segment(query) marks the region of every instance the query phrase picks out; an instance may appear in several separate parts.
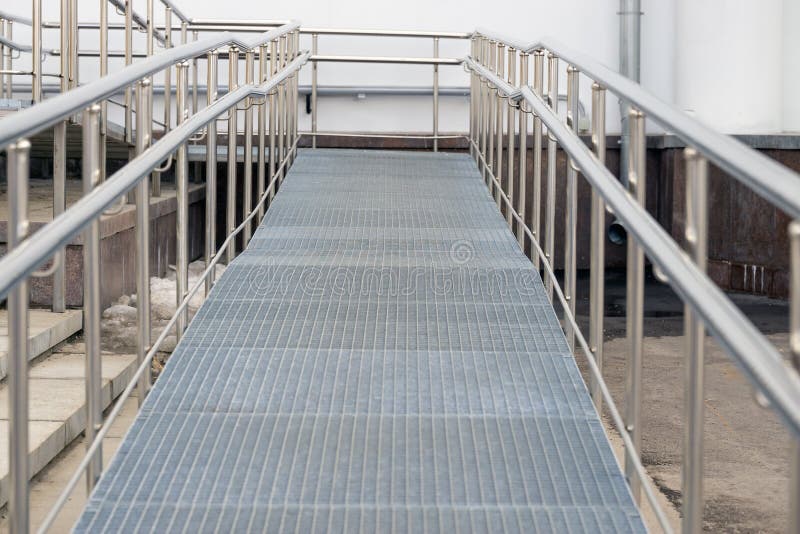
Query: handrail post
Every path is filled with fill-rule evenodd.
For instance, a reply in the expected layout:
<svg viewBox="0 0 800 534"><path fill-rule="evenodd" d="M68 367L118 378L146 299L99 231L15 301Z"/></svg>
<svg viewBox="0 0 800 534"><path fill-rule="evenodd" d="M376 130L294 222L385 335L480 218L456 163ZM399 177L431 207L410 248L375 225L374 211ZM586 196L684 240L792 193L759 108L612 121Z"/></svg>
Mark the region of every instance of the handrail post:
<svg viewBox="0 0 800 534"><path fill-rule="evenodd" d="M155 44L154 30L154 0L147 0L147 53L148 57L153 56ZM171 89L168 90L166 82L170 67L165 72L165 89L163 98L165 110L164 133L166 134L169 130L169 124L168 113L170 107L168 103L171 97ZM152 173L151 192L151 196L156 197L161 196L161 173L156 171ZM149 87L150 96L149 98L152 102L153 83Z"/></svg>
<svg viewBox="0 0 800 534"><path fill-rule="evenodd" d="M205 251L205 262L207 267L216 252L216 204L217 182L217 123L215 119L207 125L206 150L207 154L206 161L206 228ZM207 102L209 106L218 99L218 53L213 50L208 53L207 84ZM205 279L205 291L206 297L210 293L214 283L215 273L213 272Z"/></svg>
<svg viewBox="0 0 800 534"><path fill-rule="evenodd" d="M4 70L6 53L5 50L5 46L0 42L0 70ZM6 94L5 83L6 76L0 74L0 98L4 98ZM0 36L5 37L6 25L6 21L0 16Z"/></svg>
<svg viewBox="0 0 800 534"><path fill-rule="evenodd" d="M495 103L497 92L487 80L488 89L487 104L488 112L487 137L487 154L488 158L486 162L487 167L487 181L489 185L490 192L496 196L494 192L495 185L490 175L495 173L494 159L495 147L495 137L494 132L495 128L497 107ZM496 68L496 55L497 47L495 41L490 40L488 43L488 69L494 71Z"/></svg>
<svg viewBox="0 0 800 534"><path fill-rule="evenodd" d="M280 166L285 156L285 143L286 109L285 103L286 91L285 84L281 83L277 88L277 134L278 140L277 156L276 163ZM279 39L278 56L278 69L282 69L284 65L286 53L286 38L283 34ZM285 170L281 169L278 173L277 186L281 185Z"/></svg>
<svg viewBox="0 0 800 534"><path fill-rule="evenodd" d="M439 65L434 63L433 68L433 151L438 153L439 115ZM439 37L433 37L433 58L439 58Z"/></svg>
<svg viewBox="0 0 800 534"><path fill-rule="evenodd" d="M792 363L795 370L800 373L800 222L794 220L789 227L789 234L791 250L790 265L791 270L790 305L790 347ZM800 438L795 434L789 439L792 439L791 454L790 494L789 521L789 527L788 532L800 532Z"/></svg>
<svg viewBox="0 0 800 534"><path fill-rule="evenodd" d="M293 120L292 143L291 164L293 164L297 156L296 143L299 137L299 116L298 112L299 106L299 71L295 71L292 76L293 84L292 88L293 104L292 112ZM299 29L294 31L294 42L295 40L293 60L300 55L300 33Z"/></svg>
<svg viewBox="0 0 800 534"><path fill-rule="evenodd" d="M541 118L534 112L533 119L533 173L532 220L531 233L541 246L543 246L541 231L541 204L542 182L542 137L543 131ZM544 99L544 50L538 49L533 52L534 58L534 81L533 90L540 98ZM538 271L540 267L540 256L536 247L532 247L531 251L534 268Z"/></svg>
<svg viewBox="0 0 800 534"><path fill-rule="evenodd" d="M151 344L150 329L150 223L149 215L150 185L146 178L142 178L135 187L136 218L135 238L136 242L136 280L137 308L137 366L142 364ZM150 81L148 77L136 84L138 105L142 112L137 115L137 153L142 154L151 142L148 126L150 122L149 108L146 104L148 88ZM144 401L149 389L151 376L149 371L143 373L139 380L137 392L139 408Z"/></svg>
<svg viewBox="0 0 800 534"><path fill-rule="evenodd" d="M60 121L54 128L53 165L53 207L52 211L54 219L65 211L66 207L67 121ZM64 262L60 262L52 276L52 311L56 313L63 313L66 308L66 279ZM70 21L69 10L70 4L69 0L60 0L60 44L61 50L69 50L69 25ZM69 90L69 55L63 52L60 56L60 89L62 94ZM62 249L62 259L66 250ZM102 51L102 38L101 40L101 53ZM100 5L106 5L105 1ZM101 73L103 67L101 62Z"/></svg>
<svg viewBox="0 0 800 534"><path fill-rule="evenodd" d="M516 124L517 126L515 105L509 100L507 108L507 169L508 199L509 203L506 210L506 217L507 223L513 233L515 224L514 212L515 188L514 177ZM509 46L508 49L508 67L507 80L512 87L516 86L516 50Z"/></svg>
<svg viewBox="0 0 800 534"><path fill-rule="evenodd" d="M258 210L257 223L259 225L264 216L264 204L260 202L265 192L266 182L267 162L265 153L266 147L267 108L266 97L258 107L258 133L257 188ZM267 80L267 45L261 45L259 55L259 83L264 84Z"/></svg>
<svg viewBox="0 0 800 534"><path fill-rule="evenodd" d="M627 451L625 466L625 474L635 501L638 505L641 497L641 482L637 477L631 455L639 455L641 450L641 435L642 370L644 286L644 254L640 245L632 238L628 240L627 253L626 328L629 348L625 389L625 425L634 446L634 451ZM645 168L645 121L643 113L634 109L630 111L631 141L627 165L630 192L641 206L645 208L646 181Z"/></svg>
<svg viewBox="0 0 800 534"><path fill-rule="evenodd" d="M101 0L100 11L100 30L99 34L100 57L100 77L105 77L108 73L108 2ZM108 103L104 99L100 104L101 108L100 117L100 182L106 181L107 173L107 159ZM62 40L62 49L67 49ZM64 81L62 78L62 85Z"/></svg>
<svg viewBox="0 0 800 534"><path fill-rule="evenodd" d="M277 112L276 108L277 92L277 87L269 92L269 122L268 126L269 132L269 151L268 155L269 161L268 177L269 189L269 198L270 204L275 194L276 187L273 181L276 171L276 144ZM271 78L275 75L277 66L277 51L278 41L274 39L270 42L269 65L269 77Z"/></svg>
<svg viewBox="0 0 800 534"><path fill-rule="evenodd" d="M602 377L604 360L603 347L604 342L603 331L604 324L605 240L605 202L597 190L592 188L591 202L590 257L590 348ZM606 90L595 82L592 87L592 143L596 157L604 166L606 157ZM602 416L602 394L600 380L593 375L590 382L590 390L598 415Z"/></svg>
<svg viewBox="0 0 800 534"><path fill-rule="evenodd" d="M100 218L94 218L84 232L84 303L84 316L83 327L86 353L85 367L86 421L85 434L87 450L91 445L102 424L101 326L100 271ZM85 110L83 116L83 195L89 195L99 183L100 169L99 138L100 126L99 122L100 106L95 104ZM91 492L99 478L102 471L102 452L99 448L86 469L87 494Z"/></svg>
<svg viewBox="0 0 800 534"><path fill-rule="evenodd" d="M230 235L235 228L236 212L237 170L237 144L238 140L237 121L237 106L235 105L229 109L228 114L227 187L227 200L226 235ZM238 67L239 49L235 46L230 46L228 53L229 72L228 87L229 93L238 88ZM226 252L228 265L232 262L235 257L236 251L235 240L231 240Z"/></svg>
<svg viewBox="0 0 800 534"><path fill-rule="evenodd" d="M470 104L469 127L469 137L470 141L469 152L471 157L475 158L475 152L473 143L476 143L475 131L475 121L477 116L476 109L476 73L471 71L470 74ZM470 57L477 60L476 47L476 38L474 35L470 40Z"/></svg>
<svg viewBox="0 0 800 534"><path fill-rule="evenodd" d="M11 72L13 69L13 51L11 48L7 48L5 62L6 60L6 70L9 72L6 77L6 98L13 99L13 76ZM6 24L5 35L8 40L13 40L13 21L7 19Z"/></svg>
<svg viewBox="0 0 800 534"><path fill-rule="evenodd" d="M685 376L684 380L685 412L682 477L683 483L682 532L696 534L703 530L703 446L704 424L704 353L705 331L704 324L695 314L691 306L684 305L685 352ZM688 253L699 269L705 272L707 263L707 160L694 149L688 147L684 152L686 171L686 223L685 236Z"/></svg>
<svg viewBox="0 0 800 534"><path fill-rule="evenodd" d="M496 155L494 172L499 185L495 190L495 200L499 209L502 214L503 208L503 203L501 199L501 191L503 188L503 132L504 126L503 99L498 88L495 88L495 103L496 111L495 115L496 123L494 126L494 134L496 138ZM505 60L504 53L505 45L501 42L497 42L495 74L496 73L501 80L505 75Z"/></svg>
<svg viewBox="0 0 800 534"><path fill-rule="evenodd" d="M133 44L133 13L132 0L125 0L125 21L124 54L125 65L128 66L132 64ZM132 101L133 97L131 87L126 87L124 96L125 112L125 142L129 144L133 144L133 128Z"/></svg>
<svg viewBox="0 0 800 534"><path fill-rule="evenodd" d="M29 468L28 447L29 435L28 420L29 416L28 371L28 310L29 300L27 278L10 290L7 298L9 349L8 371L9 427L9 497L10 533L15 534L27 534L29 530ZM8 251L20 246L29 233L28 208L28 190L30 142L24 138L7 147L9 225L8 230Z"/></svg>
<svg viewBox="0 0 800 534"><path fill-rule="evenodd" d="M312 148L317 148L317 133L318 129L317 118L318 86L318 64L316 60L312 59L312 75L311 116L312 144ZM312 56L316 56L318 53L318 33L312 33Z"/></svg>
<svg viewBox="0 0 800 534"><path fill-rule="evenodd" d="M578 209L577 188L577 171L571 158L567 157L566 183L565 224L564 287L565 298L568 302L570 315L575 316L576 296L576 249ZM578 107L579 71L572 65L567 65L567 124L577 136L578 129ZM565 335L570 349L574 352L575 344L575 333L569 321L565 321Z"/></svg>
<svg viewBox="0 0 800 534"><path fill-rule="evenodd" d="M42 97L42 0L32 0L32 46L31 50L32 62L32 91L31 100L35 103L41 102Z"/></svg>
<svg viewBox="0 0 800 534"><path fill-rule="evenodd" d="M518 242L524 255L525 252L525 239L526 235L524 229L527 223L526 212L527 190L527 162L528 114L524 108L524 101L520 100L519 119L519 189L518 212L521 223L517 227L517 234ZM529 54L521 50L519 60L520 86L524 87L529 85Z"/></svg>
<svg viewBox="0 0 800 534"><path fill-rule="evenodd" d="M252 209L253 171L253 160L252 156L253 142L253 99L249 97L245 98L244 151L244 158L243 207L242 211L243 215L243 220L247 219ZM245 80L246 84L252 84L254 77L254 51L249 49L246 53L245 68ZM244 249L250 241L252 234L252 226L250 221L246 221L243 233L242 242L242 248Z"/></svg>
<svg viewBox="0 0 800 534"><path fill-rule="evenodd" d="M187 143L183 143L178 147L175 172L176 180L176 198L177 202L176 227L176 306L180 306L188 291L188 268L189 254L188 243L189 239L188 224L188 189L189 185L188 172ZM186 121L189 115L188 103L188 71L191 65L187 62L180 62L176 67L178 126ZM188 319L188 312L184 310L179 313L176 325L176 339L181 339L187 327Z"/></svg>
<svg viewBox="0 0 800 534"><path fill-rule="evenodd" d="M554 253L555 249L555 215L556 193L556 171L557 143L554 136L548 131L547 154L547 180L545 226L545 259L555 271ZM548 103L556 117L558 113L558 57L552 53L548 53ZM545 281L547 294L552 303L553 300L554 279L548 275Z"/></svg>
<svg viewBox="0 0 800 534"><path fill-rule="evenodd" d="M480 101L479 118L480 140L479 157L484 158L484 164L479 164L484 181L491 192L487 155L488 145L489 102L490 104L489 96L490 90L488 84L479 79L480 87L480 92L479 97ZM479 41L479 61L482 66L486 66L488 49L487 48L487 38L481 37Z"/></svg>

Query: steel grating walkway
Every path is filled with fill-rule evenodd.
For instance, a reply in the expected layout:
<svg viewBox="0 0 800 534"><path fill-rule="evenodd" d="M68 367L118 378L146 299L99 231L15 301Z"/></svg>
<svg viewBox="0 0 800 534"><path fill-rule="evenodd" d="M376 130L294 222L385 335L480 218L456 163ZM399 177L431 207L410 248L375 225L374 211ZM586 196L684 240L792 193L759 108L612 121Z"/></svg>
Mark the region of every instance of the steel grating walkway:
<svg viewBox="0 0 800 534"><path fill-rule="evenodd" d="M340 150L308 150L301 153L249 247L230 266L196 316L93 495L75 530L79 532L455 532L644 532L644 528L539 277L521 251L489 195L473 161L467 155Z"/></svg>

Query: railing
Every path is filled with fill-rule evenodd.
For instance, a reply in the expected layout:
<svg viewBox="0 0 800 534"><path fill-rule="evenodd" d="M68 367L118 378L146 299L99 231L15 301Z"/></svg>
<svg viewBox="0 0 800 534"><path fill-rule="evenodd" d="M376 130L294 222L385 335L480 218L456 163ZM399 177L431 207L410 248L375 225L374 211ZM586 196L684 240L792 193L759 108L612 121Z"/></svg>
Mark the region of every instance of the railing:
<svg viewBox="0 0 800 534"><path fill-rule="evenodd" d="M685 336L686 362L682 529L687 532L702 531L704 337L707 329L755 387L759 397L781 417L793 440L790 515L790 532L800 529L800 382L796 371L800 364L800 221L790 224L792 282L791 347L794 371L779 352L705 274L707 251L707 159L794 218L800 220L800 176L733 139L710 130L646 93L641 87L589 58L549 39L529 46L480 30L473 35L471 56L465 63L471 72L470 149L523 248L530 241L534 264L544 269L546 286L552 301L554 292L563 309L566 336L571 347L578 345L586 358L591 376L590 392L600 413L603 401L625 445L625 474L637 503L642 491L664 531L672 530L655 498L656 492L641 463L641 427L644 277L645 256L649 259L657 276L668 282L685 303ZM624 414L620 413L603 379L604 239L606 209L620 219L628 232L626 328L629 348ZM685 153L687 183L685 252L645 210L645 121L648 116L687 142ZM575 313L577 200L577 172L591 185L590 320L588 342L577 323ZM605 168L605 96L608 89L630 104L631 146L625 168L628 190ZM560 147L568 156L566 181L564 289L555 277L553 260L555 256L556 152ZM592 153L577 136L579 73L592 79ZM559 57L567 63L567 114L566 125L558 116ZM525 191L530 123L527 115L533 115L533 192ZM543 233L541 191L543 174L547 182ZM529 55L533 55L533 88L529 86ZM541 162L543 134L547 140L546 163ZM533 214L526 214L525 200L532 195ZM520 145L518 154L513 146L518 132Z"/></svg>
<svg viewBox="0 0 800 534"><path fill-rule="evenodd" d="M233 259L235 237L243 232L246 245L251 224L263 216L265 203L272 197L294 159L298 141L296 113L297 78L300 69L311 55L298 49L298 24L292 23L267 32L252 41L243 41L227 33L180 46L129 66L115 74L77 88L4 119L0 133L0 148L5 148L8 155L10 213L9 251L1 261L10 267L0 295L8 298L11 355L8 381L11 417L10 486L9 508L13 533L29 531L28 490L27 322L28 308L27 277L51 274L61 261L63 247L82 231L84 236L84 334L86 342L87 455L40 529L47 530L85 471L89 490L96 483L102 470L100 445L126 399L136 387L140 404L149 390L151 361L173 326L180 337L188 323L187 301L205 285L209 291L214 267L222 258ZM137 371L104 424L101 412L100 335L99 218L131 190L135 190L136 218L136 287L138 298ZM32 236L28 236L27 198L30 136L52 126L58 127L75 113L82 112L84 197ZM149 217L150 179L175 152L177 211L177 311L156 341L151 344L149 290ZM216 200L216 121L226 113L230 132L236 132L235 123L240 102L249 116L256 107L262 120L269 107L269 121L261 120L262 132L269 131L270 151L260 150L257 203L253 204L251 176L245 183L245 202L238 226L236 209L237 187L236 157L228 158L228 230L226 240L218 250L215 245ZM136 86L137 106L136 155L126 166L101 184L101 103L124 88ZM188 172L187 143L205 129L209 152L206 181L207 186L206 271L196 286L188 288ZM216 89L219 49L225 47L230 70L234 73L244 51L249 73L247 83L238 88L235 76L227 94L217 100L216 90L209 94L207 107L189 115L188 63L201 55L208 60L209 86ZM178 125L152 145L152 75L176 66ZM252 63L257 54L261 68L257 82L252 75ZM229 135L229 154L236 154L237 135ZM51 257L54 263L44 274L34 271Z"/></svg>

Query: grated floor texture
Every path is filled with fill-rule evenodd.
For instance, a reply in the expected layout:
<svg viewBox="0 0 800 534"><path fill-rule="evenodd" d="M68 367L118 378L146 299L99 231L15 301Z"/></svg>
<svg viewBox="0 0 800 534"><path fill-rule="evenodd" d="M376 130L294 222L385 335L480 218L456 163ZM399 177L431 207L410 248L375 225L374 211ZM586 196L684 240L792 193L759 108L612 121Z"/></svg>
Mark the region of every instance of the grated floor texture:
<svg viewBox="0 0 800 534"><path fill-rule="evenodd" d="M447 532L641 532L645 531L539 277L521 251L488 193L473 162L467 155L347 150L306 150L301 153L246 251L232 263L194 319L80 518L76 532Z"/></svg>

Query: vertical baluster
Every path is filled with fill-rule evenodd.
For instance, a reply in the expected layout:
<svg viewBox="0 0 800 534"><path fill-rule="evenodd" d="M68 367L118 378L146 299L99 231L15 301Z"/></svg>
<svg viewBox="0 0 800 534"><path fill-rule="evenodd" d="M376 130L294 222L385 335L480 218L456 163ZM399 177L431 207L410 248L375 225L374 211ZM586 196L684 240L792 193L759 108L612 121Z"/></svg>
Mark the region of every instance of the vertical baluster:
<svg viewBox="0 0 800 534"><path fill-rule="evenodd" d="M494 174L495 166L494 164L495 142L494 128L495 130L497 107L495 103L496 97L496 89L489 84L489 88L487 102L488 111L487 136L487 152L488 158L486 163L488 167L487 173L487 179L490 191L494 194L495 185L490 175ZM496 56L497 47L495 41L489 41L488 48L488 66L489 70L495 70L497 61Z"/></svg>
<svg viewBox="0 0 800 534"><path fill-rule="evenodd" d="M192 115L197 113L199 109L199 87L198 58L194 57L191 64L192 72L192 106L190 114ZM199 37L199 32L195 30L192 34L193 38L193 41L198 41Z"/></svg>
<svg viewBox="0 0 800 534"><path fill-rule="evenodd" d="M0 70L4 70L5 64L6 52L5 47L1 42L0 45ZM4 74L0 74L0 98L4 98L6 95L6 91L5 84L6 78ZM0 36L5 37L6 27L6 20L0 16Z"/></svg>
<svg viewBox="0 0 800 534"><path fill-rule="evenodd" d="M519 193L517 210L521 221L517 228L517 239L524 254L525 250L525 234L524 229L527 222L526 216L527 184L527 151L528 129L528 114L525 110L524 105L524 100L520 100L519 119ZM520 87L526 87L529 83L529 54L521 51L519 59Z"/></svg>
<svg viewBox="0 0 800 534"><path fill-rule="evenodd" d="M13 51L10 47L6 49L6 70L9 72L6 77L6 98L13 99L13 75L10 73L13 69ZM6 30L5 35L8 40L13 40L13 21L9 20L6 23Z"/></svg>
<svg viewBox="0 0 800 534"><path fill-rule="evenodd" d="M286 91L285 84L281 83L277 88L277 129L278 145L276 162L279 168L285 156L285 123L286 125L285 103ZM283 68L286 52L286 36L282 35L279 39L278 64L278 71ZM281 185L285 171L281 170L278 174L277 185Z"/></svg>
<svg viewBox="0 0 800 534"><path fill-rule="evenodd" d="M67 138L67 121L60 121L54 128L53 167L53 206L52 211L54 219L66 209ZM63 313L66 308L65 296L66 288L66 278L64 262L62 260L56 268L52 278L52 310L56 313ZM69 0L60 0L60 44L61 50L69 50L69 10L70 4ZM60 56L60 89L63 94L69 90L69 55L63 52ZM65 249L61 249L60 253L64 259ZM100 6L106 6L105 0ZM102 54L102 38L101 40L101 56ZM103 68L101 60L101 75Z"/></svg>
<svg viewBox="0 0 800 534"><path fill-rule="evenodd" d="M506 209L507 223L513 232L515 224L513 214L514 209L515 191L514 174L516 122L516 106L509 99L507 109L507 172L508 196L509 204ZM510 46L508 49L508 81L511 86L516 86L516 50Z"/></svg>
<svg viewBox="0 0 800 534"><path fill-rule="evenodd" d="M85 366L86 422L85 436L87 449L91 446L95 436L102 425L102 387L100 329L101 310L100 289L100 218L94 218L84 232L84 300L83 304L84 312L83 328L86 354ZM100 106L94 105L84 111L83 118L83 195L89 195L99 183L100 168L99 147L99 122ZM88 465L86 471L87 493L91 492L102 472L102 455L100 448Z"/></svg>
<svg viewBox="0 0 800 534"><path fill-rule="evenodd" d="M205 261L207 267L210 263L211 259L216 254L216 205L217 183L217 120L212 120L207 126L206 149L207 154L206 163L206 220ZM218 96L218 53L212 50L208 54L207 59L208 63L207 72L207 102L209 106L216 101ZM205 280L205 289L206 297L210 292L214 283L215 274L213 271Z"/></svg>
<svg viewBox="0 0 800 534"><path fill-rule="evenodd" d="M150 331L150 286L149 282L150 266L150 221L149 217L150 185L147 179L143 178L137 184L135 188L136 218L136 226L135 233L137 254L136 259L137 328L137 365L141 365L150 347L151 342ZM137 116L137 152L141 154L146 150L150 143L149 126L151 117L147 116L151 109L146 105L150 79L146 78L137 84L137 93L138 107L141 111ZM139 407L143 403L149 389L151 376L148 369L139 379L137 392Z"/></svg>
<svg viewBox="0 0 800 534"><path fill-rule="evenodd" d="M28 282L24 279L9 291L7 299L9 348L8 370L9 430L9 496L8 507L10 518L10 533L15 534L27 534L29 530L29 470L28 447L29 436L28 421L29 416L28 373L28 307L29 303ZM28 208L28 190L30 142L24 139L8 146L7 150L9 223L8 228L8 249L12 250L20 245L29 233Z"/></svg>
<svg viewBox="0 0 800 534"><path fill-rule="evenodd" d="M683 487L682 530L687 533L700 533L703 526L703 458L704 392L704 350L705 332L704 325L689 305L684 305L685 349L685 422L683 460ZM700 270L705 271L707 263L707 162L695 149L687 148L684 152L686 168L686 224L685 235L688 253Z"/></svg>
<svg viewBox="0 0 800 534"><path fill-rule="evenodd" d="M603 373L603 359L604 291L605 249L605 204L600 194L592 187L591 205L590 254L591 267L590 272L590 347L599 371ZM595 83L592 87L592 141L595 154L601 163L605 166L606 148L606 134L605 129L606 113L605 89ZM602 393L599 380L593 376L590 381L590 390L598 415L602 415Z"/></svg>
<svg viewBox="0 0 800 534"><path fill-rule="evenodd" d="M791 271L790 319L790 346L792 363L796 371L800 372L800 222L794 220L789 227L789 233L791 249L790 265ZM800 438L796 435L792 435L791 456L791 465L790 486L789 527L788 532L800 532Z"/></svg>
<svg viewBox="0 0 800 534"><path fill-rule="evenodd" d="M171 108L172 82L171 78L172 70L171 66L164 70L164 94L163 98L164 114L164 134L168 133L171 129ZM168 5L165 9L165 49L171 48L171 20L172 10ZM154 197L161 197L161 173L156 171L152 173L151 194ZM151 93L153 88L151 87Z"/></svg>
<svg viewBox="0 0 800 534"><path fill-rule="evenodd" d="M555 232L556 169L557 143L555 138L548 130L547 155L547 180L545 226L546 237L545 242L546 246L545 251L546 261L555 269L554 255L555 247L554 237ZM554 114L558 115L558 57L549 52L548 57L548 103ZM553 299L554 279L548 275L545 281L546 290L551 303Z"/></svg>
<svg viewBox="0 0 800 534"><path fill-rule="evenodd" d="M576 250L578 201L577 196L577 171L572 160L568 156L567 161L566 185L565 227L564 291L570 313L575 317L576 295ZM567 71L567 124L577 135L578 127L578 106L579 72L574 66L568 64ZM575 343L575 333L570 322L565 320L565 333L569 348L574 351Z"/></svg>
<svg viewBox="0 0 800 534"><path fill-rule="evenodd" d="M264 204L260 202L265 192L266 182L267 165L265 152L266 148L267 107L266 102L266 98L264 98L258 108L258 158L257 163L258 169L257 176L258 188L257 199L259 203L257 220L259 224L264 217ZM259 84L264 84L267 80L267 45L261 45L259 53Z"/></svg>
<svg viewBox="0 0 800 534"><path fill-rule="evenodd" d="M541 233L541 204L542 182L542 135L543 131L541 118L534 114L533 119L533 171L532 220L532 234L542 248L544 245ZM534 53L534 92L544 100L544 51L538 48ZM531 251L534 268L539 271L540 265L540 258L538 250L532 246Z"/></svg>
<svg viewBox="0 0 800 534"><path fill-rule="evenodd" d="M100 26L99 37L100 59L100 77L105 77L108 73L108 1L100 1ZM107 173L107 127L108 103L104 99L100 104L101 108L100 117L100 182L106 181ZM62 49L68 48L62 37ZM62 86L65 81L62 76Z"/></svg>
<svg viewBox="0 0 800 534"><path fill-rule="evenodd" d="M253 159L252 155L253 145L253 99L249 97L245 99L244 150L244 162L243 205L242 210L243 216L243 220L248 217L252 209L253 173ZM245 82L248 86L253 83L254 75L254 66L255 54L252 49L246 52L245 78ZM252 228L251 223L249 220L245 225L243 235L242 248L244 249L249 242L252 234Z"/></svg>
<svg viewBox="0 0 800 534"><path fill-rule="evenodd" d="M236 227L236 202L237 180L237 106L233 105L228 112L228 118L227 185L227 200L226 235L230 235ZM238 88L238 63L239 49L232 45L229 49L229 93ZM227 249L227 263L231 263L235 257L236 253L235 239L232 239Z"/></svg>
<svg viewBox="0 0 800 534"><path fill-rule="evenodd" d="M32 0L32 46L31 50L32 72L32 91L31 98L34 103L40 102L42 97L42 0Z"/></svg>
<svg viewBox="0 0 800 534"><path fill-rule="evenodd" d="M439 146L438 140L439 124L439 65L434 63L433 70L433 148L434 152L438 152ZM439 37L433 37L433 58L439 58L439 47L440 41Z"/></svg>
<svg viewBox="0 0 800 534"><path fill-rule="evenodd" d="M293 163L297 155L297 149L296 142L298 138L298 113L299 81L299 72L295 71L292 76L292 100L293 104L291 113L293 117L292 122L292 145L291 162ZM294 31L294 58L298 57L300 54L300 44L299 40L300 34L299 30Z"/></svg>
<svg viewBox="0 0 800 534"><path fill-rule="evenodd" d="M312 59L312 83L311 108L312 144L312 148L317 148L317 139L318 125L317 121L318 113L317 107L318 103L318 62ZM312 36L312 55L315 56L318 54L318 34L314 33Z"/></svg>
<svg viewBox="0 0 800 534"><path fill-rule="evenodd" d="M126 66L132 64L133 42L133 13L132 0L125 0L125 25L124 48L124 57ZM133 137L132 92L130 87L126 87L124 96L125 112L124 127L125 125L125 142L129 144L133 144Z"/></svg>
<svg viewBox="0 0 800 534"><path fill-rule="evenodd" d="M643 250L631 237L628 241L627 256L626 327L629 349L625 393L625 420L626 428L635 447L635 451L629 451L629 455L640 454L641 448L642 357L643 343L644 271L644 257ZM645 168L645 122L643 113L632 109L630 114L631 142L628 161L629 190L641 206L645 206L646 181ZM635 501L639 504L641 495L641 483L636 474L633 461L626 454L625 474Z"/></svg>
<svg viewBox="0 0 800 534"><path fill-rule="evenodd" d="M276 149L276 139L277 117L276 102L277 98L276 89L270 91L268 102L269 110L269 155L269 170L268 174L269 192L269 198L270 204L274 197L276 189L273 179L275 176L277 166ZM270 42L269 67L269 79L275 75L277 66L277 51L278 41L275 39Z"/></svg>
<svg viewBox="0 0 800 534"><path fill-rule="evenodd" d="M70 13L71 24L70 39L70 71L71 75L70 84L70 88L76 88L79 84L79 23L78 0L71 0Z"/></svg>
<svg viewBox="0 0 800 534"><path fill-rule="evenodd" d="M496 87L495 94L495 103L496 111L495 116L496 122L494 129L496 154L494 172L499 187L495 191L495 200L500 211L503 212L503 203L501 199L501 189L503 189L503 150L504 114L503 112L504 100ZM505 45L502 43L497 43L496 60L496 73L500 79L505 78L505 58L504 53Z"/></svg>
<svg viewBox="0 0 800 534"><path fill-rule="evenodd" d="M488 84L482 79L477 79L480 85L479 100L479 152L478 156L485 161L479 164L484 181L491 190L488 174L488 170L485 164L487 160L487 145L488 141L487 137L488 111ZM479 62L482 66L486 66L487 59L487 38L481 37L478 44Z"/></svg>
<svg viewBox="0 0 800 534"><path fill-rule="evenodd" d="M470 125L469 130L470 146L469 148L470 156L474 158L475 154L473 143L476 143L476 130L475 126L477 114L476 109L476 86L475 82L476 76L473 70L470 73ZM470 41L470 57L477 60L476 49L476 38L473 36Z"/></svg>
<svg viewBox="0 0 800 534"><path fill-rule="evenodd" d="M175 172L176 178L176 197L177 201L176 228L176 306L180 306L188 291L188 259L189 255L188 208L188 190L189 186L188 171L187 144L183 143L178 147ZM189 116L188 101L188 77L190 65L188 62L182 62L177 64L176 72L178 125L184 123ZM187 328L188 321L188 313L185 308L178 316L176 324L176 336L179 341Z"/></svg>

